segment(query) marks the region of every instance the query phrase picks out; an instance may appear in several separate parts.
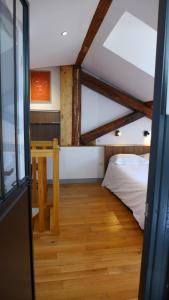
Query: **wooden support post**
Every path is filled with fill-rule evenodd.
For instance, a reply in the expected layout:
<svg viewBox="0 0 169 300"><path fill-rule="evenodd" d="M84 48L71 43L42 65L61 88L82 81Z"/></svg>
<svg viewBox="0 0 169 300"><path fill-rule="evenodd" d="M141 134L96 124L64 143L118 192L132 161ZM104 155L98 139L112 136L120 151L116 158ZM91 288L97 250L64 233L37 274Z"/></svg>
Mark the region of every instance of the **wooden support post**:
<svg viewBox="0 0 169 300"><path fill-rule="evenodd" d="M47 182L46 165L46 158L42 157L38 158L38 192L39 210L39 230L40 232L45 231L45 216L46 208L47 190Z"/></svg>
<svg viewBox="0 0 169 300"><path fill-rule="evenodd" d="M72 117L72 145L75 146L80 146L81 125L81 92L80 73L80 68L78 67L74 66L73 71L73 107L72 112L73 110Z"/></svg>
<svg viewBox="0 0 169 300"><path fill-rule="evenodd" d="M71 66L61 66L60 69L60 87L61 115L61 135L60 142L61 146L71 146L72 144L72 98L73 78L73 67Z"/></svg>
<svg viewBox="0 0 169 300"><path fill-rule="evenodd" d="M50 225L51 227L51 232L57 234L59 233L59 147L57 143L57 140L54 140L53 143L53 206L52 221Z"/></svg>

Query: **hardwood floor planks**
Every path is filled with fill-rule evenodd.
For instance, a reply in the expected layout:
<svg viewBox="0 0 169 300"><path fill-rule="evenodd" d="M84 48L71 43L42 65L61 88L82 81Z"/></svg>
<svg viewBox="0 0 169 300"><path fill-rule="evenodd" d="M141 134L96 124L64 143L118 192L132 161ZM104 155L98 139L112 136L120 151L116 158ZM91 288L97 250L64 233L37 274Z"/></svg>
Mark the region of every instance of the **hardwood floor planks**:
<svg viewBox="0 0 169 300"><path fill-rule="evenodd" d="M143 234L139 227L133 218L132 214L119 200L108 191L98 184L74 184L61 186L60 215L60 236L54 236L49 233L41 234L34 234L34 245L36 288L37 300L110 300L137 300Z"/></svg>

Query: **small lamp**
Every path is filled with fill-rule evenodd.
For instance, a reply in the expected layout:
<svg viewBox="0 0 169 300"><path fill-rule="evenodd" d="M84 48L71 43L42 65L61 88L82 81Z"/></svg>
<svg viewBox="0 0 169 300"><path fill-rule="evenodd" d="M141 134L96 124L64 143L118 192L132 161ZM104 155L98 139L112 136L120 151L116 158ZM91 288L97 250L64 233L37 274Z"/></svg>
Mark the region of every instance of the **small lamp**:
<svg viewBox="0 0 169 300"><path fill-rule="evenodd" d="M148 131L144 131L144 136L146 137L150 135L150 132Z"/></svg>
<svg viewBox="0 0 169 300"><path fill-rule="evenodd" d="M121 136L122 134L123 133L119 130L116 130L115 132L115 136Z"/></svg>

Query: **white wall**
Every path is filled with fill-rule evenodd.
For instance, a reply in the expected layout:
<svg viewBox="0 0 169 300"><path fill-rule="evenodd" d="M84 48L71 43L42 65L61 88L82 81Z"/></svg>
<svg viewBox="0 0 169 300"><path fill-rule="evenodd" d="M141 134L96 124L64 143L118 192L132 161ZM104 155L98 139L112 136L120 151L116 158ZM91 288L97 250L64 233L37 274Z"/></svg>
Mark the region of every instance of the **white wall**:
<svg viewBox="0 0 169 300"><path fill-rule="evenodd" d="M116 137L113 132L106 135L96 140L98 146L94 147L61 147L60 156L60 179L65 180L88 179L103 178L104 174L104 147L101 145L110 144L150 144L150 137L146 138L142 135L144 130L151 130L151 122L148 118L143 118L122 128L121 127L122 137ZM130 112L130 110L98 94L83 86L82 87L82 133L86 132L93 129L98 126L124 115ZM50 160L48 162L48 179L52 179L52 164Z"/></svg>
<svg viewBox="0 0 169 300"><path fill-rule="evenodd" d="M103 178L104 174L104 149L101 145L110 144L150 144L150 137L146 138L142 135L144 130L151 130L151 121L146 118L143 118L120 129L122 133L122 137L116 137L113 132L106 135L98 139L97 140L97 147L61 147L60 156L60 179L63 180L84 179ZM83 86L82 87L82 133L86 132L126 114L130 112L130 110L106 98ZM55 110L60 108L60 87L59 68L45 68L52 71L52 104L31 104L31 109L43 110ZM48 179L52 179L52 164L49 158L48 165Z"/></svg>
<svg viewBox="0 0 169 300"><path fill-rule="evenodd" d="M104 147L61 147L60 154L60 178L61 180L70 179L84 179L103 178L104 172ZM52 179L52 163L50 159L48 162L48 179Z"/></svg>
<svg viewBox="0 0 169 300"><path fill-rule="evenodd" d="M38 103L30 103L30 109L33 110L50 110L48 111L55 110L60 110L60 71L59 67L52 67L50 68L36 69L39 70L51 71L51 99L50 103L39 103L39 100Z"/></svg>
<svg viewBox="0 0 169 300"><path fill-rule="evenodd" d="M109 122L125 115L132 111L120 105L97 93L91 90L84 86L82 86L82 133L87 132ZM151 131L151 120L145 117L135 122L121 128L122 136L116 137L114 132L108 134L104 136L97 139L97 145L114 144L139 144L150 145L150 137L146 138L144 137L143 132L146 130Z"/></svg>

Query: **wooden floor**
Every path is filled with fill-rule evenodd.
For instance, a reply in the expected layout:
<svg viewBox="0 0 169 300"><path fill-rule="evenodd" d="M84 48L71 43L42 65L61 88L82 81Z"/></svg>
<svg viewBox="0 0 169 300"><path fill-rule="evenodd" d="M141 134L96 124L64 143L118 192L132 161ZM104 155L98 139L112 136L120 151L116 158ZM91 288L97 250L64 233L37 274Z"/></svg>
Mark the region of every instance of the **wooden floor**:
<svg viewBox="0 0 169 300"><path fill-rule="evenodd" d="M97 184L72 184L61 186L60 215L60 236L56 237L49 234L38 235L34 235L35 268L36 280L36 288L37 300L133 300L137 299L143 234L127 208L108 191Z"/></svg>

